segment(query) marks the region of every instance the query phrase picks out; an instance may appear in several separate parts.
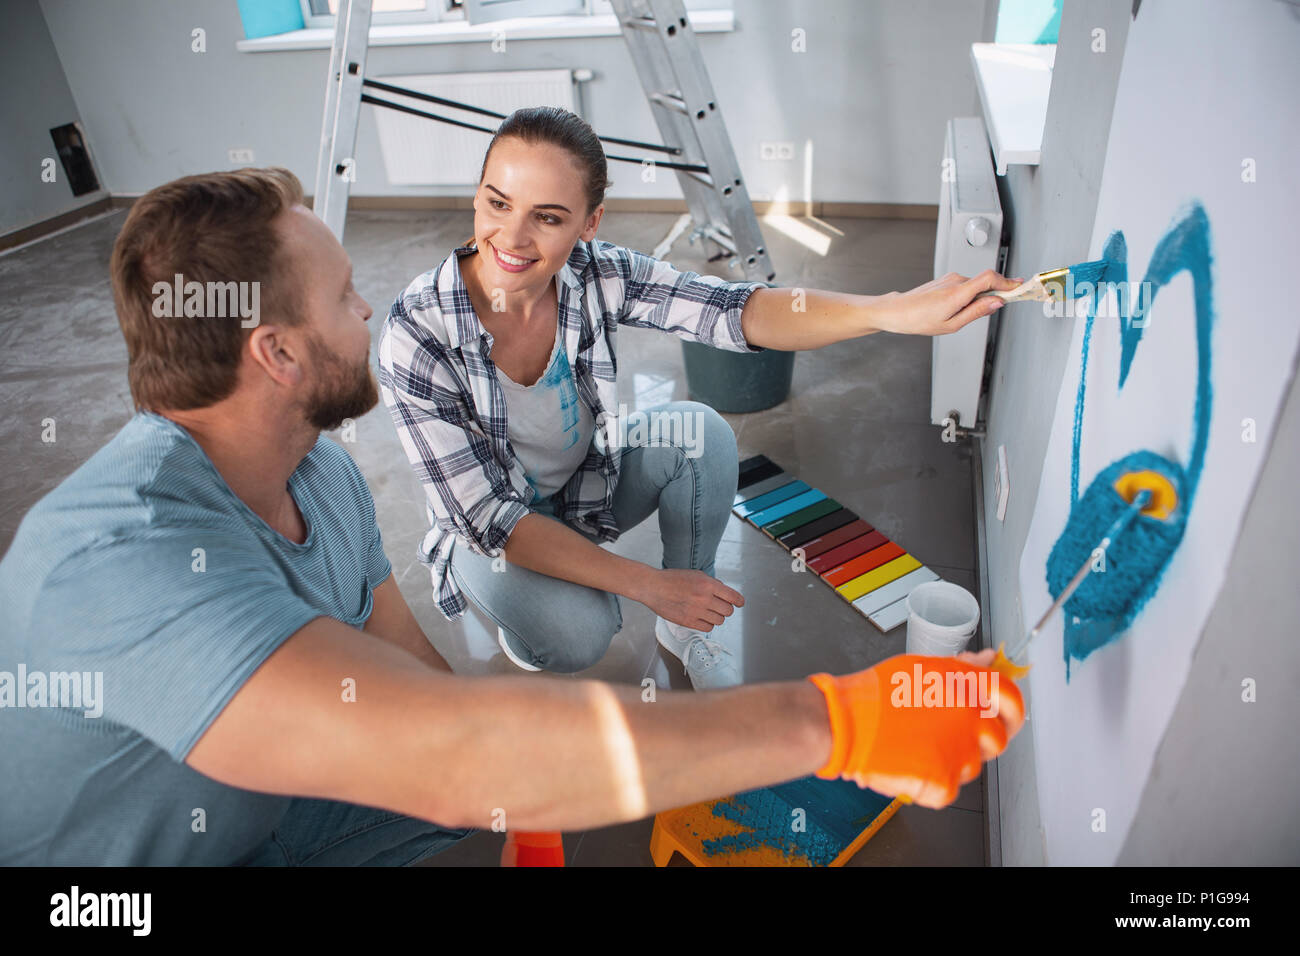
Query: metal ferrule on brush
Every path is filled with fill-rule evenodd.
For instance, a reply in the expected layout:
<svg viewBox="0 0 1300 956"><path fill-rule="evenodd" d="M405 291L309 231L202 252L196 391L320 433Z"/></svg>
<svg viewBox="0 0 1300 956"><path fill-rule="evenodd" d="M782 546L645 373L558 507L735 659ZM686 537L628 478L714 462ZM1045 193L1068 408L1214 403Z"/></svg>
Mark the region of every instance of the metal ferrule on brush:
<svg viewBox="0 0 1300 956"><path fill-rule="evenodd" d="M979 296L997 296L1007 303L1027 301L1064 301L1067 289L1066 284L1070 270L1069 266L1042 272L1036 274L1012 290L982 292Z"/></svg>
<svg viewBox="0 0 1300 956"><path fill-rule="evenodd" d="M1039 273L1034 277L1042 286L1046 294L1046 298L1056 301L1062 302L1066 299L1067 285L1067 278L1070 271L1067 266L1057 269Z"/></svg>

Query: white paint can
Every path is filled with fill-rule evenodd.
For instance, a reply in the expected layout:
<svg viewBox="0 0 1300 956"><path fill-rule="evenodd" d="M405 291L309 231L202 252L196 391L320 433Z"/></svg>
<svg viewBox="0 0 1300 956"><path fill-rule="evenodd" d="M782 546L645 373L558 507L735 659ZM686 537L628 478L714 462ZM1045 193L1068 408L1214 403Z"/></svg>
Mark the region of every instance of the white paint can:
<svg viewBox="0 0 1300 956"><path fill-rule="evenodd" d="M906 641L906 653L933 656L952 656L964 649L973 635L978 624L980 611L977 599L964 588L946 581L933 581L917 585L907 596L908 621Z"/></svg>

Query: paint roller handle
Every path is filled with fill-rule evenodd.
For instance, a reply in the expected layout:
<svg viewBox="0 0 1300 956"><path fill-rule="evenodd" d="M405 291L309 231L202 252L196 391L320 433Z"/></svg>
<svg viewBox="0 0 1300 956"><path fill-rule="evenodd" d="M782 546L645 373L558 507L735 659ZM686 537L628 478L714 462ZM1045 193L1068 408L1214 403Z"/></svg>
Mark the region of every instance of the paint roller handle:
<svg viewBox="0 0 1300 956"><path fill-rule="evenodd" d="M990 666L1000 674L1013 681L1020 680L1029 673L1030 667L1018 665L1005 653L1005 644L1000 644L997 650L995 658Z"/></svg>
<svg viewBox="0 0 1300 956"><path fill-rule="evenodd" d="M818 673L809 678L825 695L832 734L832 753L817 775L824 779L845 778L886 795L906 797L924 806L940 809L955 800L961 785L979 775L982 761L997 757L1024 722L1023 698L1013 681L1004 681L997 670L954 657L896 655L864 671L838 677Z"/></svg>

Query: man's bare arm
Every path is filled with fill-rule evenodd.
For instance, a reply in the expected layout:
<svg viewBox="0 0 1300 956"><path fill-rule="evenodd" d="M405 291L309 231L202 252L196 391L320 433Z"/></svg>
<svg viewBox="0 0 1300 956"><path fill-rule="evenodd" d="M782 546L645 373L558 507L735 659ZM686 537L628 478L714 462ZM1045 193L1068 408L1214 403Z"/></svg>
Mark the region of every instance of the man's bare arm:
<svg viewBox="0 0 1300 956"><path fill-rule="evenodd" d="M191 751L186 762L201 773L226 784L259 791L339 800L389 809L449 826L491 826L494 810L504 810L509 828L538 830L588 828L639 819L662 810L811 774L830 759L831 735L824 695L808 681L759 684L703 693L659 692L656 702L643 702L638 688L546 677L460 677L416 665L413 656L388 642L371 640L335 619L321 617L294 633L245 683ZM355 702L345 700L344 681L355 687Z"/></svg>
<svg viewBox="0 0 1300 956"><path fill-rule="evenodd" d="M387 579L372 591L373 604L371 614L364 626L364 631L402 648L430 667L451 673L451 668L429 641L415 618L399 588L394 575L390 573Z"/></svg>

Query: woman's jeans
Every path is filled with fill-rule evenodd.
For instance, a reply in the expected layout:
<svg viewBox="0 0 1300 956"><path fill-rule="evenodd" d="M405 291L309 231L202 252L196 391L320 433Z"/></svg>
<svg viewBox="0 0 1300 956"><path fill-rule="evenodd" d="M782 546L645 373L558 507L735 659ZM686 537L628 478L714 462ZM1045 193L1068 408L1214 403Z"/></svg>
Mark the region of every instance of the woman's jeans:
<svg viewBox="0 0 1300 956"><path fill-rule="evenodd" d="M626 416L628 443L638 441L636 415L649 417L640 434L657 437L648 443L622 449L620 473L613 501L613 516L621 533L635 527L658 509L663 549L662 567L674 569L698 569L712 576L716 551L727 522L737 486L738 460L735 435L724 419L710 407L696 402L676 402ZM452 551L450 569L462 591L504 631L513 654L546 671L572 673L591 667L603 657L623 622L617 595L499 561L495 572L492 559L475 553L458 541ZM552 514L552 498L532 507L545 514Z"/></svg>

